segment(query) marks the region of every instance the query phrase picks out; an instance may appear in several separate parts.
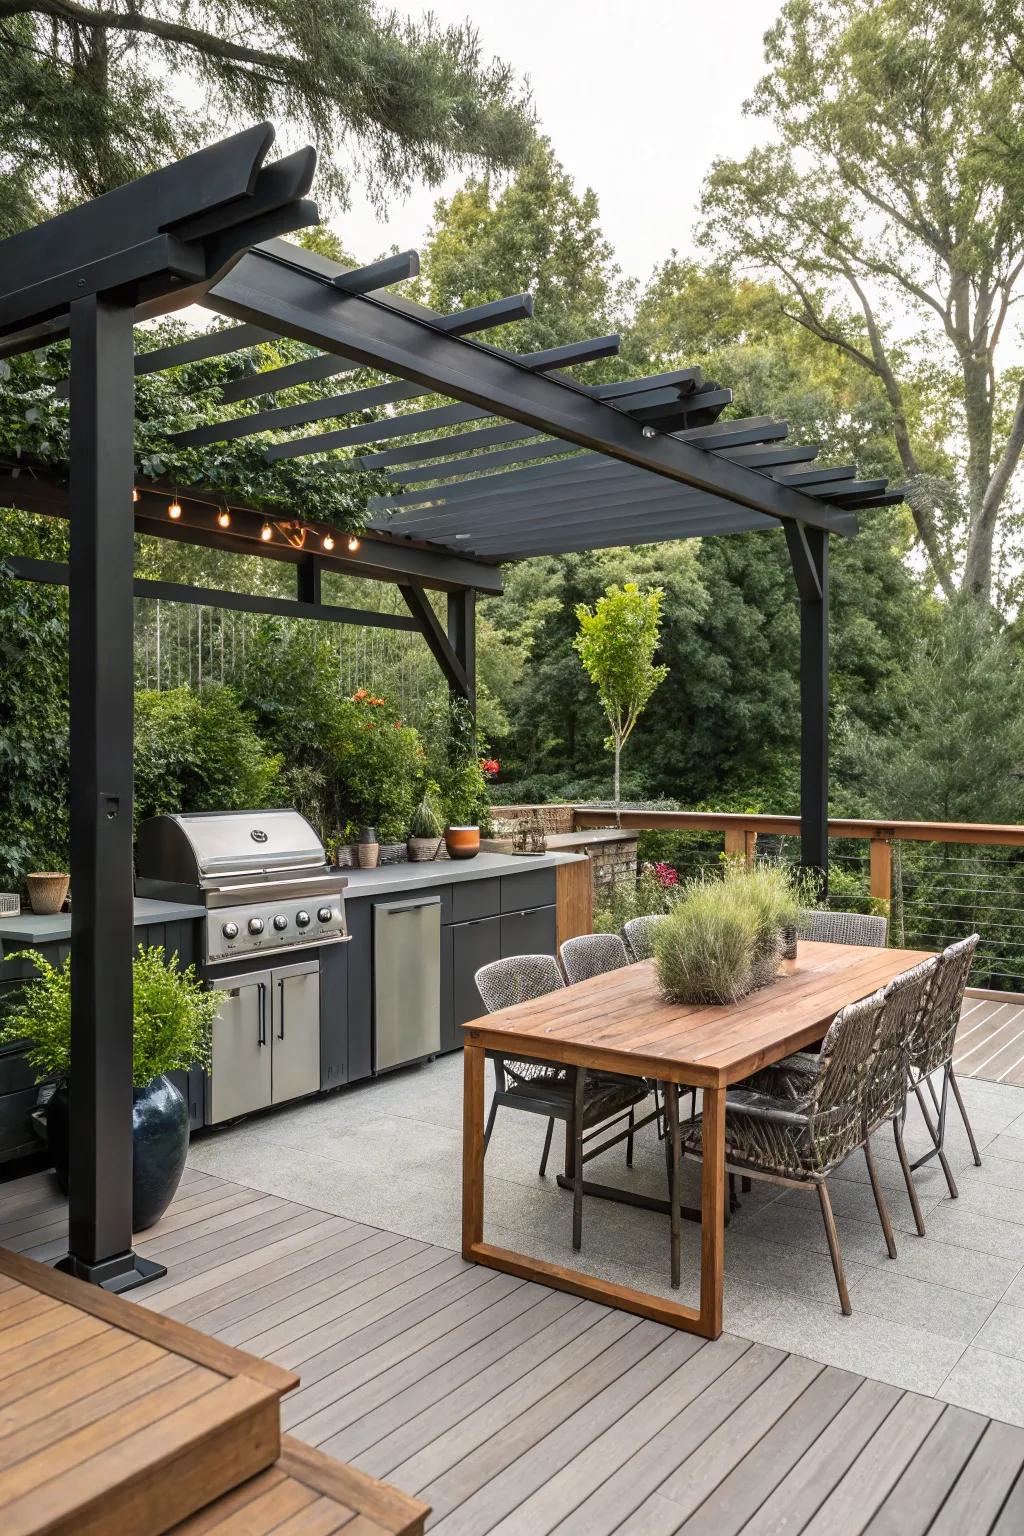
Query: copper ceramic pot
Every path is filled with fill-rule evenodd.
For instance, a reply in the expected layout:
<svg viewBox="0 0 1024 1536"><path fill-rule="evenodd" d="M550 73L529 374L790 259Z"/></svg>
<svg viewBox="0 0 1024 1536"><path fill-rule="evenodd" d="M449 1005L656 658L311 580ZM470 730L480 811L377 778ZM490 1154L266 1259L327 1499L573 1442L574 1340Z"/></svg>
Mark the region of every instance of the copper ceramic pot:
<svg viewBox="0 0 1024 1536"><path fill-rule="evenodd" d="M446 829L444 839L450 859L469 859L475 857L480 850L480 826L453 826Z"/></svg>

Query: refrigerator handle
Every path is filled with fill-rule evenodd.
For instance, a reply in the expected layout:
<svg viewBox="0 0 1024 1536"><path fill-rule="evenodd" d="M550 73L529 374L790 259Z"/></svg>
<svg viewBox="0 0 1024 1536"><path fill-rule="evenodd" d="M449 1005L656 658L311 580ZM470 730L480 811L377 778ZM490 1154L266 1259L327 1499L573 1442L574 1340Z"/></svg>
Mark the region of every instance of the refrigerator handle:
<svg viewBox="0 0 1024 1536"><path fill-rule="evenodd" d="M283 1041L285 1037L285 980L282 976L279 980L279 993L280 1023L278 1039Z"/></svg>

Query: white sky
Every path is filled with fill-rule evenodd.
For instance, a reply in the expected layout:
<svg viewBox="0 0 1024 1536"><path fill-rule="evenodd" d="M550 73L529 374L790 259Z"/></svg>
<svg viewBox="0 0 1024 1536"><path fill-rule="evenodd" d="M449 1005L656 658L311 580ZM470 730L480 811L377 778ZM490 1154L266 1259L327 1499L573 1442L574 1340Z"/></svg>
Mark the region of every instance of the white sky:
<svg viewBox="0 0 1024 1536"><path fill-rule="evenodd" d="M757 123L742 116L742 104L762 72L762 36L781 8L781 0L722 0L707 9L672 0L424 0L389 0L398 11L419 17L429 7L443 23L470 18L479 31L485 57L500 56L531 82L542 128L579 187L591 186L599 196L603 226L625 274L642 278L674 248L689 249L700 186L714 156L742 156L757 140ZM344 244L361 260L371 260L393 245L406 249L420 245L440 191L452 191L462 179L456 175L444 189L417 188L407 200L392 202L386 222L357 192L351 210L333 220Z"/></svg>

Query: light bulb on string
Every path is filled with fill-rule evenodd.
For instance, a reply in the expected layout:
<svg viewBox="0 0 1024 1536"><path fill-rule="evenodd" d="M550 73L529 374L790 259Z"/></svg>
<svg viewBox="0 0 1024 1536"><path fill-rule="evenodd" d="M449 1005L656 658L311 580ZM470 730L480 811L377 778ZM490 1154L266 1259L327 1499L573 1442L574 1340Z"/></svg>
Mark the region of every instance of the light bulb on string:
<svg viewBox="0 0 1024 1536"><path fill-rule="evenodd" d="M333 550L335 546L335 539L330 533L323 535L322 542L322 550L329 552Z"/></svg>
<svg viewBox="0 0 1024 1536"><path fill-rule="evenodd" d="M271 541L273 535L273 530L272 526L268 521L263 523L260 533L260 538L265 542Z"/></svg>
<svg viewBox="0 0 1024 1536"><path fill-rule="evenodd" d="M218 511L216 520L220 528L225 529L229 528L231 524L231 518L228 508L225 506Z"/></svg>
<svg viewBox="0 0 1024 1536"><path fill-rule="evenodd" d="M168 505L167 512L169 518L174 521L181 520L183 509L175 494L174 500Z"/></svg>
<svg viewBox="0 0 1024 1536"><path fill-rule="evenodd" d="M137 504L141 499L139 491L137 487L133 487L132 497L133 503Z"/></svg>
<svg viewBox="0 0 1024 1536"><path fill-rule="evenodd" d="M349 552L355 553L360 549L360 542L358 538L353 535L348 538L347 545Z"/></svg>

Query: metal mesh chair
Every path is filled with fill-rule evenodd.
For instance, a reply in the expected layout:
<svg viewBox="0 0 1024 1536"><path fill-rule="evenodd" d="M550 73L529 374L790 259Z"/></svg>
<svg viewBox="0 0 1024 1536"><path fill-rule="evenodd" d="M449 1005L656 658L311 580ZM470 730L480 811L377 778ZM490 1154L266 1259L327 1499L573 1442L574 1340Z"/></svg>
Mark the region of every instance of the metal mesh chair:
<svg viewBox="0 0 1024 1536"><path fill-rule="evenodd" d="M918 1021L910 1052L910 1077L933 1147L910 1165L915 1170L934 1157L938 1157L952 1198L958 1198L958 1190L944 1148L948 1094L952 1090L966 1129L975 1165L981 1166L981 1157L962 1097L953 1065L953 1054L957 1028L971 966L980 936L975 933L948 946L939 956L926 1007ZM941 1091L937 1094L932 1075L942 1071ZM926 1086L937 1118L933 1121L925 1095ZM919 1231L923 1232L923 1223L919 1223Z"/></svg>
<svg viewBox="0 0 1024 1536"><path fill-rule="evenodd" d="M726 1099L726 1165L729 1170L783 1185L817 1189L843 1315L852 1312L827 1184L830 1174L864 1142L864 1091L876 1047L883 994L879 992L846 1007L834 1018L801 1096L781 1098L746 1086L730 1090ZM701 1155L701 1125L699 1117L683 1138L683 1147L693 1155ZM678 1285L678 1256L673 1232L672 1284ZM673 1149L670 1165L679 1161ZM879 1189L875 1198L885 1207Z"/></svg>
<svg viewBox="0 0 1024 1536"><path fill-rule="evenodd" d="M632 1161L632 1134L634 1107L648 1096L648 1085L642 1080L559 1066L536 1060L511 1058L489 1051L495 1069L495 1088L485 1129L484 1146L486 1153L499 1106L546 1116L548 1121L539 1175L545 1174L556 1119L566 1124L566 1176L574 1181L573 1245L577 1250L581 1247L583 1163L603 1149L589 1145L600 1131L608 1130L610 1122L628 1115L627 1162ZM474 979L488 1013L523 1003L565 988L563 977L553 956L525 955L499 960L481 968Z"/></svg>
<svg viewBox="0 0 1024 1536"><path fill-rule="evenodd" d="M804 910L800 914L797 927L798 937L809 941L880 947L885 947L887 942L888 926L886 918L882 916L841 911Z"/></svg>
<svg viewBox="0 0 1024 1536"><path fill-rule="evenodd" d="M569 984L575 984L627 966L630 962L623 939L617 934L603 933L593 933L568 939L561 944L559 952L562 965Z"/></svg>
<svg viewBox="0 0 1024 1536"><path fill-rule="evenodd" d="M637 917L626 922L621 931L627 946L635 961L640 962L652 958L654 951L654 935L658 925L664 922L665 918L662 913Z"/></svg>

